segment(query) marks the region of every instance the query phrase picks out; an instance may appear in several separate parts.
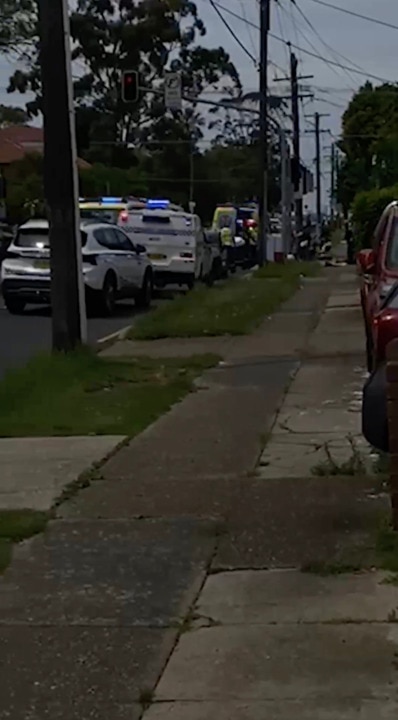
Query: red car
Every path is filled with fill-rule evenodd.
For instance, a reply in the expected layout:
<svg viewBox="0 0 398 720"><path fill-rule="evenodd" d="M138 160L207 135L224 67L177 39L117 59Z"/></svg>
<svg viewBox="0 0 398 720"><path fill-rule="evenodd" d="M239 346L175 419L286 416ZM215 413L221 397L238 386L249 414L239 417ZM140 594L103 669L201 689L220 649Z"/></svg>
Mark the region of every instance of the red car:
<svg viewBox="0 0 398 720"><path fill-rule="evenodd" d="M385 356L385 346L394 337L398 337L398 315L396 325L389 316L393 313L393 307L389 313L384 305L388 295L398 281L398 201L394 201L384 211L376 228L373 238L373 248L360 251L357 256L357 263L360 279L360 290L366 337L366 347L368 370L374 369Z"/></svg>

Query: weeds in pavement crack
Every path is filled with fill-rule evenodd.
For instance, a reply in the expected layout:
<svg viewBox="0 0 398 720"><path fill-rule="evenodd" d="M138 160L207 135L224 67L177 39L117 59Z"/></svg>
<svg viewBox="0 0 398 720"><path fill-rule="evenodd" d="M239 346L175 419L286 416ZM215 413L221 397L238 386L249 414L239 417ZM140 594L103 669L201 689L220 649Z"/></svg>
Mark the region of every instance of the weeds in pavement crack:
<svg viewBox="0 0 398 720"><path fill-rule="evenodd" d="M334 459L330 449L330 444L326 443L322 446L326 456L326 460L314 466L311 471L313 475L322 477L339 476L354 476L367 474L367 466L362 454L358 449L353 438L350 434L347 439L351 449L351 454L349 458L341 463L339 463Z"/></svg>

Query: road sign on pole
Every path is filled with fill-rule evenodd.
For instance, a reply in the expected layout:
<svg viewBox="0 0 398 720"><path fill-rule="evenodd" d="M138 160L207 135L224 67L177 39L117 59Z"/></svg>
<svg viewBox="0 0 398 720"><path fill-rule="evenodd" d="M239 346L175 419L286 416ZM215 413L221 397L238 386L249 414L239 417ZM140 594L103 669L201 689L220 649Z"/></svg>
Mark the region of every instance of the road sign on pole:
<svg viewBox="0 0 398 720"><path fill-rule="evenodd" d="M178 72L167 72L165 75L165 100L166 108L172 110L182 110L182 89L181 74Z"/></svg>

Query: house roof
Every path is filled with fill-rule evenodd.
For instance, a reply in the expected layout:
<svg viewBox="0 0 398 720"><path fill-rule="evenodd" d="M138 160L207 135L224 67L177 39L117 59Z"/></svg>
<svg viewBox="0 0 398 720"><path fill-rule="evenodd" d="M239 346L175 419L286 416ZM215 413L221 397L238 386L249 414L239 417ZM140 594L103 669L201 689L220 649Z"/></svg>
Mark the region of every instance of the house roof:
<svg viewBox="0 0 398 720"><path fill-rule="evenodd" d="M26 125L13 125L0 129L0 165L8 165L23 159L27 154L34 153L43 153L44 147L44 134L43 129ZM79 158L78 165L80 169L88 169L90 164Z"/></svg>

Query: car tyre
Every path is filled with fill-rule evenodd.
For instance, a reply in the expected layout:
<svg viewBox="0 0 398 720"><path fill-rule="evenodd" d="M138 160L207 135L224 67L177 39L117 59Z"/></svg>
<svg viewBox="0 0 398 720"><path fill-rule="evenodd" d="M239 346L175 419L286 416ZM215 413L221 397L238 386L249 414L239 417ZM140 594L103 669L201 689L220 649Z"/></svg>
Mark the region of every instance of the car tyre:
<svg viewBox="0 0 398 720"><path fill-rule="evenodd" d="M115 313L116 299L116 294L117 288L116 283L116 279L114 275L110 273L108 273L105 278L103 287L101 293L101 308L105 315L110 316Z"/></svg>
<svg viewBox="0 0 398 720"><path fill-rule="evenodd" d="M189 291L193 290L193 289L195 285L195 278L193 275L187 282L186 284L188 288Z"/></svg>
<svg viewBox="0 0 398 720"><path fill-rule="evenodd" d="M147 271L144 277L142 286L136 298L136 306L143 309L149 307L151 303L152 299L153 289L153 281L151 273Z"/></svg>
<svg viewBox="0 0 398 720"><path fill-rule="evenodd" d="M18 298L14 298L5 296L4 301L6 308L10 314L17 315L23 314L26 305L25 301Z"/></svg>

